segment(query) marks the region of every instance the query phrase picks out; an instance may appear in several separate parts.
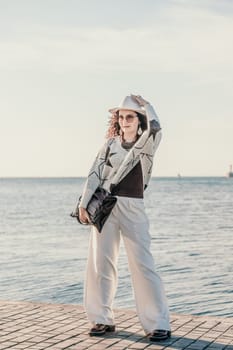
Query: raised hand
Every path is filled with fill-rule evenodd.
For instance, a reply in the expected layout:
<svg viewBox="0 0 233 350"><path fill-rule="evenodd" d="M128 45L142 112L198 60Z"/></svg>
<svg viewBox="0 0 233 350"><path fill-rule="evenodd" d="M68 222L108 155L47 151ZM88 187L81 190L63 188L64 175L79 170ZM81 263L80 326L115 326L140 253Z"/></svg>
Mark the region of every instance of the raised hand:
<svg viewBox="0 0 233 350"><path fill-rule="evenodd" d="M138 95L131 94L131 96L140 106L144 106L149 103L149 102L145 100L142 96Z"/></svg>

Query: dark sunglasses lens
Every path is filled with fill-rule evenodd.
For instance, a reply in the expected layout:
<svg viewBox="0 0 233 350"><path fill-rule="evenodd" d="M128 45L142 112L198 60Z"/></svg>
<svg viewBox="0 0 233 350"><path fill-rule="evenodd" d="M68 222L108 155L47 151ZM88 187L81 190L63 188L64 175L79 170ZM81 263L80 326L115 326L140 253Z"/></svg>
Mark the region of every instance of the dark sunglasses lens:
<svg viewBox="0 0 233 350"><path fill-rule="evenodd" d="M126 115L126 119L128 122L132 122L134 120L134 116L130 115L128 115L127 117Z"/></svg>
<svg viewBox="0 0 233 350"><path fill-rule="evenodd" d="M124 117L120 115L119 118L119 120L123 121L124 119L128 122L133 122L133 121L135 117L132 115L128 115L125 117Z"/></svg>

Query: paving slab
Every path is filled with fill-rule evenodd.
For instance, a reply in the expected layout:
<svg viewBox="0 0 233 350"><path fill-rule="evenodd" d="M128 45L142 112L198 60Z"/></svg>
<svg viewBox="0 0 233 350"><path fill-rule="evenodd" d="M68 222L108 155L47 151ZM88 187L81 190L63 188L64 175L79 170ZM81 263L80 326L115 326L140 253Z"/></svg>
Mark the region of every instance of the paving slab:
<svg viewBox="0 0 233 350"><path fill-rule="evenodd" d="M10 349L15 350L41 350L45 349L52 350L63 350L67 349L72 350L103 350L107 349L114 350L140 350L144 349L151 350L160 350L164 349L169 350L185 349L190 350L233 350L233 318L188 315L171 313L171 319L172 335L169 340L152 343L146 338L135 311L130 309L116 309L115 313L116 325L117 329L115 333L99 337L90 337L88 333L90 326L87 320L83 307L79 305L55 304L50 304L34 302L14 301L0 301L0 350Z"/></svg>

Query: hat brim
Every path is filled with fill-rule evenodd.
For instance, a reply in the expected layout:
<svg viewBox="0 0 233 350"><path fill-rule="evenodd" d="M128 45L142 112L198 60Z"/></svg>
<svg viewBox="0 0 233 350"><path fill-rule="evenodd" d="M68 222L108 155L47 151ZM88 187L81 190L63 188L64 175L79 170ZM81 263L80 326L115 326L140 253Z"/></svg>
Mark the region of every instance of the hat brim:
<svg viewBox="0 0 233 350"><path fill-rule="evenodd" d="M142 110L143 109L139 109L123 108L116 107L108 110L109 112L114 114L115 113L120 110L128 110L136 112L145 116L146 116L146 111Z"/></svg>

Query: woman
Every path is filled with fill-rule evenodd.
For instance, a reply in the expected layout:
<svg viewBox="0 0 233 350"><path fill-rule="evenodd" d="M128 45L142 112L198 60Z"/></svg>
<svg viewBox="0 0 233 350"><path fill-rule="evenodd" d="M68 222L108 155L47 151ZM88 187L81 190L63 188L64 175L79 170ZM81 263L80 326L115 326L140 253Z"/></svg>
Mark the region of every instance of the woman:
<svg viewBox="0 0 233 350"><path fill-rule="evenodd" d="M108 332L115 331L114 318L112 306L117 284L117 261L119 250L120 238L122 237L126 248L133 285L139 319L146 334L151 341L164 340L171 336L169 317L169 312L166 298L161 278L155 270L154 262L150 250L150 244L149 223L145 211L143 200L143 193L150 180L153 162L153 157L161 138L159 119L150 103L138 95L131 95L125 97L119 106L110 110L112 114L107 135L107 141L99 152L88 175L79 207L79 215L82 222L89 224L90 220L86 208L89 201L96 188L100 185L117 197L117 202L105 224L101 233L101 235L93 225L90 240L84 302L87 315L93 326L88 333L92 336L102 335Z"/></svg>

